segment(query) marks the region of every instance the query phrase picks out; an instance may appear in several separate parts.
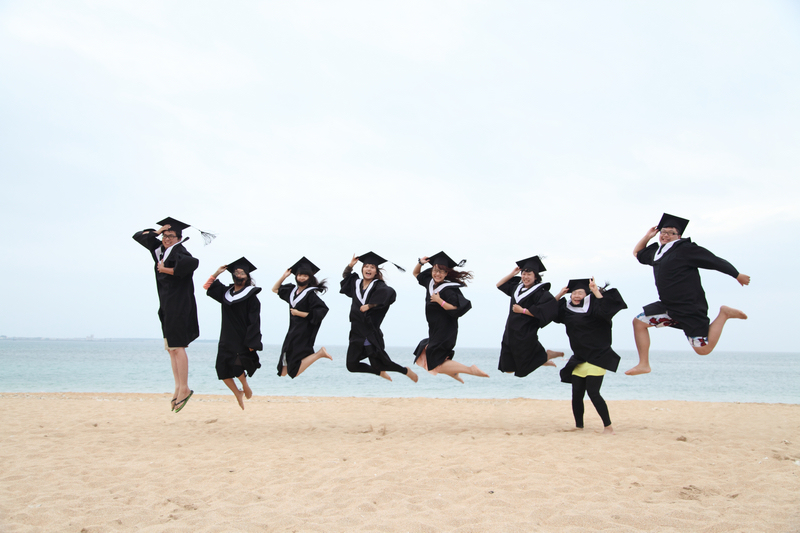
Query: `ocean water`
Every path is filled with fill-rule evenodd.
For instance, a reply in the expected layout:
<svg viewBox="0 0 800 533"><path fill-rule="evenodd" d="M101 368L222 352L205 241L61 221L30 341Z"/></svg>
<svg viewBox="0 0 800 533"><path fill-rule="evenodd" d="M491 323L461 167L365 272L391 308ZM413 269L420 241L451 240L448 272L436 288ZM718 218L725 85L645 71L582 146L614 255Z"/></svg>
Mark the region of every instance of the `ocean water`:
<svg viewBox="0 0 800 533"><path fill-rule="evenodd" d="M0 343L0 392L106 392L169 393L174 389L169 359L161 339L53 340L24 340L2 339ZM711 402L800 403L800 353L715 352L708 356L698 356L688 348L681 352L654 351L651 355L652 374L633 377L625 376L623 372L638 361L635 351L618 351L622 357L619 373L607 373L601 390L606 400L678 400ZM297 379L279 378L275 372L280 346L267 346L260 355L262 366L249 381L255 395L363 397L497 398L570 399L571 387L560 382L557 368L543 367L523 379L497 371L498 349L457 348L455 360L468 365L475 364L491 375L489 379L464 376L465 385L445 376L433 376L415 366L420 379L416 385L404 375L392 374L393 382L370 375L348 373L345 367L345 346L327 346L335 361L319 360ZM216 341L195 341L189 348L189 385L198 394L229 394L227 387L215 377ZM412 347L389 347L388 352L397 363L408 365L413 362ZM564 363L560 358L557 363L561 368Z"/></svg>

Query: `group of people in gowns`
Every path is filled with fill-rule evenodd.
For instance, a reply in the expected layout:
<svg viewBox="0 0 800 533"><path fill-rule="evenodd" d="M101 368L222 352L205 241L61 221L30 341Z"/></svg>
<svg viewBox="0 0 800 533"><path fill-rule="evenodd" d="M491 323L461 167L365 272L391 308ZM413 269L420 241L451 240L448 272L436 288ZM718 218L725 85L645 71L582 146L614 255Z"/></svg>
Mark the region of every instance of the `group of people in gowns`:
<svg viewBox="0 0 800 533"><path fill-rule="evenodd" d="M559 373L562 382L572 384L572 406L576 429L584 428L584 397L587 392L603 423L605 433L613 433L609 412L600 390L606 371L616 372L621 358L612 348L612 318L627 306L618 290L598 287L593 278L571 280L555 297L541 277L546 269L538 255L518 261L514 269L495 285L510 299L497 370L524 378L541 366L556 366L552 360L565 354L544 348L537 333L551 322L564 324L573 354ZM647 306L633 319L634 335L640 360L626 375L649 373L649 328L669 326L683 330L694 350L701 356L711 352L719 340L724 323L731 318L747 319L745 313L723 305L717 318L711 323L698 269L714 269L734 277L742 285L750 284L749 276L739 273L731 264L681 236L689 221L665 213L658 225L650 228L633 250L640 263L652 266L660 300ZM150 251L155 264L160 318L165 345L170 355L175 383L172 410L179 413L193 393L188 386L187 345L199 336L192 275L199 262L183 247L182 231L190 226L169 217L160 222L161 228L138 231L133 238ZM258 355L261 345L259 292L250 275L256 268L245 257L217 269L204 286L208 295L222 305L222 320L216 367L217 375L233 392L241 409L252 393L247 381L261 365ZM414 363L432 374L445 374L463 383L462 374L489 378L482 369L454 361L459 319L473 307L462 292L473 273L457 269L466 262L457 263L444 252L419 258L412 273L425 291L425 314L429 333L414 349ZM388 261L372 251L352 259L342 274L340 292L351 299L349 341L346 360L348 372L372 374L390 380L389 372L401 373L417 383L418 377L410 368L394 362L386 351L381 325L397 295L384 281L382 265ZM277 375L295 378L320 359L333 359L324 346L314 351L315 338L329 309L319 295L327 291L326 281L316 279L319 268L304 256L282 274L271 290L289 305L289 325L277 364ZM234 283L226 286L216 278L228 270ZM352 270L361 261L361 276ZM660 243L646 244L658 234ZM284 283L293 274L295 283Z"/></svg>

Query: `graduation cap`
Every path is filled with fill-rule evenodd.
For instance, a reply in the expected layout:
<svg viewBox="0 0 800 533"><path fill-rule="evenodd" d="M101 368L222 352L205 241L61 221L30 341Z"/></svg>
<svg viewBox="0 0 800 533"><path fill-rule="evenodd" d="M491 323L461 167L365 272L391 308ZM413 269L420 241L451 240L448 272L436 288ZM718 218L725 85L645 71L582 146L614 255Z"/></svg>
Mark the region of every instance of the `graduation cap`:
<svg viewBox="0 0 800 533"><path fill-rule="evenodd" d="M296 275L301 270L306 270L310 271L312 275L316 274L320 269L304 256L289 268L291 272Z"/></svg>
<svg viewBox="0 0 800 533"><path fill-rule="evenodd" d="M257 268L248 260L244 257L241 258L227 265L227 269L232 275L237 269L241 269L248 275Z"/></svg>
<svg viewBox="0 0 800 533"><path fill-rule="evenodd" d="M156 223L161 226L170 225L170 230L181 231L192 226L176 219L171 217L168 217ZM216 234L214 234L200 230L198 228L194 228L199 231L204 241L205 245L207 245L216 238Z"/></svg>
<svg viewBox="0 0 800 533"><path fill-rule="evenodd" d="M578 289L583 289L588 295L590 292L590 284L591 280L587 278L588 279L573 279L569 280L567 287L570 293Z"/></svg>
<svg viewBox="0 0 800 533"><path fill-rule="evenodd" d="M665 213L664 213L657 227L660 230L665 227L674 227L679 235L682 235L686 228L690 220L679 217Z"/></svg>
<svg viewBox="0 0 800 533"><path fill-rule="evenodd" d="M440 252L428 257L428 262L433 265L436 266L436 265L445 266L450 269L463 266L466 262L466 260L461 260L458 264L444 252L440 250Z"/></svg>
<svg viewBox="0 0 800 533"><path fill-rule="evenodd" d="M543 264L539 256L537 255L515 262L521 271L533 271L539 273L546 271L546 269Z"/></svg>
<svg viewBox="0 0 800 533"><path fill-rule="evenodd" d="M388 261L377 254L371 251L361 255L357 259L363 263L361 264L372 264L376 266L376 267ZM394 263L391 263L399 270L403 272L407 271L404 268Z"/></svg>

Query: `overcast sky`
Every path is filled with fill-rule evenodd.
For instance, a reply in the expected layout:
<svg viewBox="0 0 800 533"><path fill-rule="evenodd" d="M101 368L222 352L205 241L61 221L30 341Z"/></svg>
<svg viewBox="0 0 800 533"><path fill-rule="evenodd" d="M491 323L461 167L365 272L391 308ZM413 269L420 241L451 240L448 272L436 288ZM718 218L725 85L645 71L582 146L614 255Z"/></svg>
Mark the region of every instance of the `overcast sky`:
<svg viewBox="0 0 800 533"><path fill-rule="evenodd" d="M639 265L630 252L637 241L666 211L692 220L685 234L753 277L745 289L725 274L709 271L702 275L713 319L722 303L743 309L751 319L728 323L718 350L797 351L795 301L800 193L800 3L787 1L657 2L169 2L7 1L0 3L0 153L3 289L0 336L159 338L155 284L150 257L130 236L169 215L219 235L208 247L190 229L187 247L201 261L195 279L202 339L218 337L219 307L200 287L216 268L245 254L258 268L253 277L262 287L262 329L266 344L281 344L288 325L288 306L268 290L281 273L303 254L317 264L333 289L323 296L330 308L317 344L345 345L349 299L337 293L341 272L353 254L373 250L408 269L386 273L399 298L383 325L389 346L413 346L426 335L422 290L410 272L418 257L444 250L457 260L465 258L476 279L464 292L474 309L461 319L460 347L499 347L509 302L494 286L522 258L542 253L554 294L571 278L592 276L618 287L630 307L615 319L615 348L634 348L630 320L657 296L650 267ZM691 350L679 330L653 332L653 348ZM563 327L553 323L540 333L546 347L569 348Z"/></svg>

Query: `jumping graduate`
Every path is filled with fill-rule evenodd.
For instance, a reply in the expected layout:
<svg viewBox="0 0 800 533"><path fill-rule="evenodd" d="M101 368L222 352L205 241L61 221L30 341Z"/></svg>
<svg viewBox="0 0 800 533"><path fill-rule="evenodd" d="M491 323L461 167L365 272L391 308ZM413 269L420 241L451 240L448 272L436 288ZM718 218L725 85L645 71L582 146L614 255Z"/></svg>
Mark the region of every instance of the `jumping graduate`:
<svg viewBox="0 0 800 533"><path fill-rule="evenodd" d="M573 353L565 366L560 372L561 382L572 384L572 407L576 428L584 429L584 396L587 391L591 401L603 421L605 434L614 434L607 406L599 392L607 369L616 373L621 357L611 349L612 335L612 317L627 306L616 288L605 290L598 287L593 278L572 280L558 294L558 313L554 321L565 325ZM569 298L563 298L567 293L571 294Z"/></svg>
<svg viewBox="0 0 800 533"><path fill-rule="evenodd" d="M247 382L246 376L252 377L256 370L261 367L257 351L263 350L260 327L260 304L257 295L262 289L256 286L250 275L257 268L243 256L232 263L220 267L203 286L207 291L207 295L221 304L221 328L216 365L217 378L222 380L234 394L240 407L244 409L244 398L250 399L253 393ZM216 278L226 270L230 272L233 278L233 284L225 286ZM238 379L242 386L242 391L237 388L234 378Z"/></svg>
<svg viewBox="0 0 800 533"><path fill-rule="evenodd" d="M191 226L169 217L157 223L161 226L157 231L151 228L136 232L132 238L149 250L154 261L154 267L159 299L158 315L161 322L165 348L169 352L175 385L171 406L173 411L180 412L193 394L188 385L188 358L186 352L188 345L199 336L199 328L192 276L200 263L183 247L182 231Z"/></svg>
<svg viewBox="0 0 800 533"><path fill-rule="evenodd" d="M696 353L703 355L710 354L719 340L725 322L730 318L747 319L747 315L741 311L727 306L722 306L716 319L709 325L708 306L701 283L699 268L716 270L734 277L742 286L750 284L750 276L740 273L727 261L718 257L682 236L689 220L664 213L658 225L649 229L643 238L636 244L633 253L640 263L652 266L659 297L658 301L644 307L644 312L634 318L633 323L635 340L639 357L639 364L625 372L628 376L650 373L649 356L650 338L648 328L668 326L682 330ZM648 242L658 234L659 242L648 246Z"/></svg>
<svg viewBox="0 0 800 533"><path fill-rule="evenodd" d="M354 256L344 271L340 287L340 293L350 297L352 301L349 317L351 325L347 355L347 370L354 373L368 373L377 375L391 381L388 372L396 372L407 375L412 381L417 382L418 376L410 368L402 366L392 361L386 352L384 338L380 327L390 306L396 301L396 292L384 282L381 265L388 261L371 251L360 256ZM362 279L352 269L359 260L362 262ZM360 361L369 358L369 364Z"/></svg>
<svg viewBox="0 0 800 533"><path fill-rule="evenodd" d="M281 354L277 365L278 375L282 377L288 375L294 379L320 358L333 359L324 347L315 353L313 346L322 321L329 309L318 296L318 292L324 293L327 289L325 281L317 281L315 275L320 269L305 257L303 257L289 268L273 286L272 291L290 305L290 318L289 329L281 349ZM294 273L297 285L282 283Z"/></svg>
<svg viewBox="0 0 800 533"><path fill-rule="evenodd" d="M538 330L546 326L557 316L557 302L549 291L551 283L542 283L541 273L546 270L538 255L516 262L516 267L496 284L499 290L511 297L507 322L502 340L498 368L501 372L513 373L518 377L525 377L542 365L555 366L551 359L564 356L563 352L547 351L538 340Z"/></svg>
<svg viewBox="0 0 800 533"><path fill-rule="evenodd" d="M490 377L475 365L469 367L453 360L458 331L458 319L471 309L471 302L462 295L460 288L466 286L465 282L472 278L472 273L464 271L457 271L454 267L464 265L464 260L459 265L442 251L432 256L420 258L414 268L413 273L419 284L426 289L425 312L428 325L428 338L423 339L414 351L415 363L434 375L441 373L448 375L460 382L464 383L459 374L463 373L481 377ZM420 270L425 263L431 263L434 267L424 271Z"/></svg>

